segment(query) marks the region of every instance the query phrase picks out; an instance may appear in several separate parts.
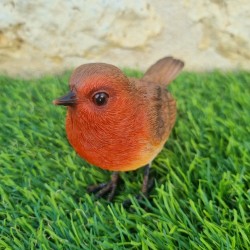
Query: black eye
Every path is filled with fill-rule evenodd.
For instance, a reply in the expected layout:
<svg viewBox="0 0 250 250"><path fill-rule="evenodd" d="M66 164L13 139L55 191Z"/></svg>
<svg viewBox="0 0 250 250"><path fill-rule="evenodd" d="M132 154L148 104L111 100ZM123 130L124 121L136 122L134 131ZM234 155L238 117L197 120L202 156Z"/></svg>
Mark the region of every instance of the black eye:
<svg viewBox="0 0 250 250"><path fill-rule="evenodd" d="M107 93L103 92L100 92L96 93L93 97L93 101L97 106L101 106L106 104L108 100L109 96Z"/></svg>

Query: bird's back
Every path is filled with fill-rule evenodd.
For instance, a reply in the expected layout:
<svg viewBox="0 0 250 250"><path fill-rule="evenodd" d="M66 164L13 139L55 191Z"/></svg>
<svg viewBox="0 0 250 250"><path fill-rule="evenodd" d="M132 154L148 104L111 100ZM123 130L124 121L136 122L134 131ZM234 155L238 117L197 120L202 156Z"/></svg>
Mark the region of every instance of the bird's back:
<svg viewBox="0 0 250 250"><path fill-rule="evenodd" d="M170 93L168 92L167 87L175 78L180 72L184 65L182 61L175 59L171 57L165 57L157 62L149 68L141 79L131 79L134 83L144 102L146 102L144 106L146 110L145 111L147 114L150 131L149 130L152 145L164 144L168 137L174 125L176 117L176 102Z"/></svg>

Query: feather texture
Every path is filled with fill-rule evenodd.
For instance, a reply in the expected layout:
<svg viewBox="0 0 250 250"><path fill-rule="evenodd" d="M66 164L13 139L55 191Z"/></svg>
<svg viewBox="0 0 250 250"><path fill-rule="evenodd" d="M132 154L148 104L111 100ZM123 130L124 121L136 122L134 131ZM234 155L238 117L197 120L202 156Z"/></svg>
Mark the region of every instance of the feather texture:
<svg viewBox="0 0 250 250"><path fill-rule="evenodd" d="M145 165L152 161L161 150L169 135L174 125L176 114L176 104L174 99L165 87L178 75L185 63L171 57L165 57L157 62L149 68L141 79L128 78L116 67L112 65L101 63L95 63L82 65L75 70L70 79L70 89L75 98L76 103L68 107L66 123L67 138L78 154L89 162L104 169L115 171L127 171L136 169ZM96 106L93 100L93 95L100 92L105 92L109 98L107 102L104 106Z"/></svg>

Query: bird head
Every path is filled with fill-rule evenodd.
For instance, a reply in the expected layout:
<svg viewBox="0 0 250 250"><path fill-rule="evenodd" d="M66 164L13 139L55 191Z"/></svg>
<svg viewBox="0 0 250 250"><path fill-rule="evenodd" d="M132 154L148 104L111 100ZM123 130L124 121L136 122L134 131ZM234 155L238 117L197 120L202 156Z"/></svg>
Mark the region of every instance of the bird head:
<svg viewBox="0 0 250 250"><path fill-rule="evenodd" d="M61 105L68 106L68 110L72 115L76 114L81 116L81 119L86 119L90 122L91 117L96 115L100 118L105 116L110 119L110 116L120 113L126 114L127 105L131 99L131 91L133 87L129 80L122 72L122 71L115 66L103 63L93 63L89 64L85 64L80 66L74 70L70 78L69 85L70 89L69 93L53 101L54 105Z"/></svg>

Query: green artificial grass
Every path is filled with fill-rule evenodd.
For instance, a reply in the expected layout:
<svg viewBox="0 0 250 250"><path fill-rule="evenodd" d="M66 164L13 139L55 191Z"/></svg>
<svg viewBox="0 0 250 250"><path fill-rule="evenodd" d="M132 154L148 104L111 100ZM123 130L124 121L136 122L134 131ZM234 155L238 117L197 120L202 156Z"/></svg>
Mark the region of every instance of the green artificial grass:
<svg viewBox="0 0 250 250"><path fill-rule="evenodd" d="M121 174L123 181L112 204L103 199L97 200L94 196L86 193L87 185L109 180L110 173L91 166L78 157L67 141L64 126L66 109L52 105L53 99L66 93L69 73L59 77L51 76L36 80L25 80L0 77L0 214L0 249L87 249L212 249L250 249L250 73L244 72L227 73L215 72L198 74L184 72L174 82L170 88L178 103L178 118L174 129L164 149L154 161L151 174L156 176L155 188L151 193L151 200L141 205L133 198L141 188L143 170ZM120 203L130 197L133 203L129 209L124 209ZM129 76L140 76L141 73L131 70L125 70Z"/></svg>

